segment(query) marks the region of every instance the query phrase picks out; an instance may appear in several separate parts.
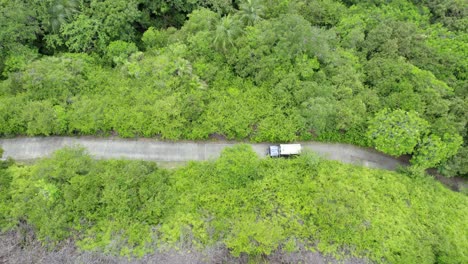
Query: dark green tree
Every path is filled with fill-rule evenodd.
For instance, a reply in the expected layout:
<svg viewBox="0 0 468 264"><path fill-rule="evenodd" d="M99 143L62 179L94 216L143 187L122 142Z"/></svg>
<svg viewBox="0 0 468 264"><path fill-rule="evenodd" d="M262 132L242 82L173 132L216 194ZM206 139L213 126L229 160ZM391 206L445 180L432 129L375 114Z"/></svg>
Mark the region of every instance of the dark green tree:
<svg viewBox="0 0 468 264"><path fill-rule="evenodd" d="M133 42L136 37L136 33L133 24L139 20L141 13L138 9L138 2L135 0L127 1L117 0L119 1L108 0L102 1L92 0L86 12L82 12L77 15L73 21L64 25L61 30L61 35L68 49L75 52L91 52L93 51L104 52L109 43L116 40L121 40L129 42Z"/></svg>
<svg viewBox="0 0 468 264"><path fill-rule="evenodd" d="M8 71L12 70L12 64L16 64L17 60L24 60L18 57L31 52L25 52L23 51L34 50L32 47L36 39L36 35L41 31L38 23L34 18L35 10L31 8L28 4L21 0L13 0L11 1L0 1L0 72L5 76ZM4 72L5 63L9 60L7 67L6 72ZM27 56L26 60L32 57L31 56Z"/></svg>

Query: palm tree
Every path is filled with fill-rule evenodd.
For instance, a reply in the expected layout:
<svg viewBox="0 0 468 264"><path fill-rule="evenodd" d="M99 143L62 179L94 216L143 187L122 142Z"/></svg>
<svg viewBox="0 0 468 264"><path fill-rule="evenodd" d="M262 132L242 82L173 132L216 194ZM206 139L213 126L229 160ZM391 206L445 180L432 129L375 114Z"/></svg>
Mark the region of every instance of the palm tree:
<svg viewBox="0 0 468 264"><path fill-rule="evenodd" d="M242 30L237 20L228 15L221 19L218 25L216 26L214 42L214 46L219 50L226 52L228 48L235 46L234 41L242 32Z"/></svg>
<svg viewBox="0 0 468 264"><path fill-rule="evenodd" d="M49 22L51 30L56 33L60 30L61 25L72 19L72 17L78 10L79 5L77 0L55 0L51 5L48 10L49 16Z"/></svg>
<svg viewBox="0 0 468 264"><path fill-rule="evenodd" d="M264 7L261 2L261 0L244 0L240 5L239 16L240 14L241 19L246 25L251 26L252 26L256 23L261 20L263 15L264 15Z"/></svg>

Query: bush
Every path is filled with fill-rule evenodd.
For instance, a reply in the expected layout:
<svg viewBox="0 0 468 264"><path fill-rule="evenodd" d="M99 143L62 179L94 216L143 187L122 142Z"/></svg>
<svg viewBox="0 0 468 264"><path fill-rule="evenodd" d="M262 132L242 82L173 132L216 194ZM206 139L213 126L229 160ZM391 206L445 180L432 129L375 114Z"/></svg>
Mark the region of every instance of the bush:
<svg viewBox="0 0 468 264"><path fill-rule="evenodd" d="M24 124L26 124L26 134L30 136L39 135L45 135L45 136L63 133L66 130L62 130L64 125L60 125L57 115L57 112L54 110L61 110L58 108L54 109L49 101L33 101L24 106L23 111L22 119Z"/></svg>
<svg viewBox="0 0 468 264"><path fill-rule="evenodd" d="M155 29L154 27L149 27L144 33L142 37L142 40L147 50L153 48L160 48L165 47L168 43L169 35L168 31Z"/></svg>
<svg viewBox="0 0 468 264"><path fill-rule="evenodd" d="M106 50L106 56L113 65L120 65L125 63L131 54L132 54L138 51L138 49L134 43L129 43L124 41L118 40L119 41L114 41L109 44Z"/></svg>
<svg viewBox="0 0 468 264"><path fill-rule="evenodd" d="M465 216L468 212L468 199L465 195L452 192L417 170L407 170L407 175L386 171L348 165L319 159L315 154L306 152L297 158L283 159L259 159L248 145L239 145L224 151L219 159L205 162L192 162L186 166L171 171L160 169L152 162L116 160L94 161L82 149L76 148L60 150L51 157L30 166L12 166L0 171L5 177L0 178L1 195L0 210L5 217L0 219L3 228L25 220L35 228L38 238L50 246L65 238L74 238L82 249L132 256L141 256L160 248L191 246L200 249L216 245L225 245L235 257L246 253L253 261L259 256L270 254L278 248L286 248L294 252L300 244L309 249L340 257L344 252L380 263L466 263L467 249Z"/></svg>
<svg viewBox="0 0 468 264"><path fill-rule="evenodd" d="M47 100L53 103L63 103L73 96L81 92L86 93L90 92L92 87L87 86L87 77L93 70L92 66L96 62L90 57L83 54L65 54L58 57L44 57L27 65L24 70L13 75L15 81L10 85L15 86L10 89L16 93L26 92L26 97L32 100Z"/></svg>
<svg viewBox="0 0 468 264"><path fill-rule="evenodd" d="M16 97L8 97L0 98L0 135L7 135L9 136L21 134L25 134L25 127L26 125L22 119L22 115L26 101L23 97L18 96Z"/></svg>

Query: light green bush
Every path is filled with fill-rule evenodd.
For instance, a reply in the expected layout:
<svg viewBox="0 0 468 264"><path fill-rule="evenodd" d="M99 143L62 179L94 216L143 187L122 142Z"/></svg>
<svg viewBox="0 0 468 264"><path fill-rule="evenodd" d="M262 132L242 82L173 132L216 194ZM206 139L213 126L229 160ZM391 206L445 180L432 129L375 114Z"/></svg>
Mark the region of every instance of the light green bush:
<svg viewBox="0 0 468 264"><path fill-rule="evenodd" d="M192 162L185 166L171 171L160 169L152 162L114 160L104 161L93 160L81 149L64 149L32 166L12 166L0 171L3 175L0 187L10 191L2 192L6 199L2 200L0 209L4 216L0 221L3 227L13 227L17 221L25 220L34 227L39 239L49 245L72 236L82 249L103 251L112 254L143 256L158 247L163 248L192 245L196 250L222 243L235 257L245 253L254 260L260 256L269 254L279 248L295 251L297 242L308 248L340 258L345 253L369 259L378 263L463 263L467 261L466 218L468 211L468 198L463 194L452 192L429 177L415 174L411 177L399 173L341 164L337 162L322 160L312 153L289 159L258 158L248 145L239 145L224 151L219 159L205 162Z"/></svg>

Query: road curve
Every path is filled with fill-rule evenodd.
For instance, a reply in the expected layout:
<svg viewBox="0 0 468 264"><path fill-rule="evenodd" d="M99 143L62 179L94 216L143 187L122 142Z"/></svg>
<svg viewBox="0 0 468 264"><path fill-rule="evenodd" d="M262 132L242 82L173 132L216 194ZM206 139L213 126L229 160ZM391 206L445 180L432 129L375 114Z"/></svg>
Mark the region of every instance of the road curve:
<svg viewBox="0 0 468 264"><path fill-rule="evenodd" d="M109 159L113 158L136 159L146 160L160 162L180 162L194 160L205 160L217 158L223 149L240 143L239 142L221 141L205 141L197 142L185 141L171 142L145 138L139 139L106 138L86 137L19 137L21 138L0 139L0 145L4 150L4 158L10 157L16 160L32 160L48 156L58 149L68 146L74 146L78 145L86 148L90 154L97 158ZM346 163L362 165L370 167L394 170L399 166L404 165L404 163L392 157L368 148L363 148L346 144L325 143L317 142L300 142L305 149L309 149L314 151L326 159L337 160ZM261 157L266 156L267 147L271 144L265 143L254 144L250 144L255 152Z"/></svg>

